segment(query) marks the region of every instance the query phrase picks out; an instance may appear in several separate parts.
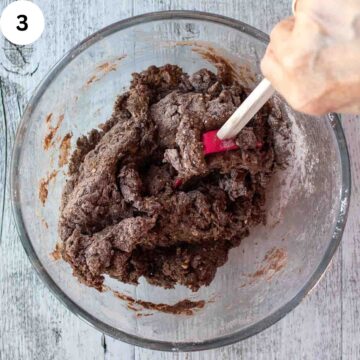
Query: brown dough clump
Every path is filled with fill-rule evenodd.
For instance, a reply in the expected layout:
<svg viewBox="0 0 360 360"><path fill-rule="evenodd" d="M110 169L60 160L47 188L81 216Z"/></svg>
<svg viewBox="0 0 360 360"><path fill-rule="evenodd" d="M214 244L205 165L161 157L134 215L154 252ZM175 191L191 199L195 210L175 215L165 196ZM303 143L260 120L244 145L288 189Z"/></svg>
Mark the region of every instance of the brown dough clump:
<svg viewBox="0 0 360 360"><path fill-rule="evenodd" d="M149 283L167 288L182 284L195 291L201 286L210 284L218 268L226 262L229 250L249 234L249 228L264 221L265 188L274 170L278 156L274 143L275 134L286 139L289 135L289 126L270 105L264 107L241 133L237 140L241 150L211 155L204 158L200 134L220 127L241 103L247 92L237 82L203 69L190 76L173 64L158 68L153 66L141 73L134 73L129 91L118 97L111 118L97 130L92 130L89 135L79 138L69 166L69 178L64 189L59 226L63 259L71 264L75 276L89 286L101 289L105 274L124 282L136 284L140 276L144 276ZM174 183L180 177L183 181L181 187L175 188Z"/></svg>

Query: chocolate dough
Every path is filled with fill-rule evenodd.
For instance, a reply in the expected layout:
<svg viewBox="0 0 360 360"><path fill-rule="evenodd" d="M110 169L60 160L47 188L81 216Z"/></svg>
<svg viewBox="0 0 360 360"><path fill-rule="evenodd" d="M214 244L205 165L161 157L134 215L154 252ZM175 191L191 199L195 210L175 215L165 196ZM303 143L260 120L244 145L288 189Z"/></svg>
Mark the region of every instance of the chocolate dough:
<svg viewBox="0 0 360 360"><path fill-rule="evenodd" d="M101 290L105 274L124 282L135 284L142 275L149 283L167 288L182 284L195 291L201 286L210 284L218 268L226 262L229 250L239 244L242 238L248 235L251 227L264 221L265 188L275 168L278 158L284 165L283 155L277 154L274 142L275 135L288 138L289 125L281 119L281 114L269 105L265 106L239 135L236 140L241 149L204 157L201 140L202 132L220 128L247 95L247 90L229 77L203 69L190 76L174 65L166 65L159 68L152 66L142 73L134 73L129 91L117 98L111 118L97 129L79 138L69 166L69 177L63 192L59 229L63 259L72 266L74 274L81 282Z"/></svg>

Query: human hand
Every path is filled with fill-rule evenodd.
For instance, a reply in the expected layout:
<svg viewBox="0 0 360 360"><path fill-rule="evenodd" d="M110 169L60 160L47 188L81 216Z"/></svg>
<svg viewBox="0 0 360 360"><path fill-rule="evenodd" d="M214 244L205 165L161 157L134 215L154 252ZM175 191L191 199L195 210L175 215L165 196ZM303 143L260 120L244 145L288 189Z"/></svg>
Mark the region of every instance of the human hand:
<svg viewBox="0 0 360 360"><path fill-rule="evenodd" d="M271 34L271 40L261 64L263 74L272 84L277 91L282 94L291 106L299 111L314 115L320 115L333 111L345 113L360 113L360 0L297 0L295 16L285 19L275 26Z"/></svg>

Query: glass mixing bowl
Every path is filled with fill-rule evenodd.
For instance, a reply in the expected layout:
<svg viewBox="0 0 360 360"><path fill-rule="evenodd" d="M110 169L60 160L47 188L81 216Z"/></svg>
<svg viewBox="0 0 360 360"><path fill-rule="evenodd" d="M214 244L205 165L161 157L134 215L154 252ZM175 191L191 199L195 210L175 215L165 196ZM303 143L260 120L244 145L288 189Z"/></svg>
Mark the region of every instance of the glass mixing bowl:
<svg viewBox="0 0 360 360"><path fill-rule="evenodd" d="M269 188L267 202L267 224L255 228L239 247L231 250L228 262L219 269L213 282L195 293L181 286L168 290L152 286L142 280L138 286L126 285L114 280L105 279L107 286L131 297L155 303L173 304L184 299L205 300L205 306L195 311L193 315L176 315L150 310L141 310L146 316L141 316L130 308L127 302L116 297L109 291L101 293L79 283L73 276L69 265L50 256L58 239L57 226L61 193L66 178L65 167L59 168L58 159L61 139L71 131L73 148L77 138L103 122L110 116L116 96L129 86L132 72L143 70L151 65L177 64L190 74L204 66L214 71L214 61L222 57L230 62L241 80L251 87L261 78L259 65L268 41L267 35L241 22L220 16L195 12L174 11L148 14L121 21L94 34L73 49L57 64L38 88L26 110L17 134L12 163L12 197L14 214L22 243L33 265L45 283L70 310L106 334L130 343L154 349L178 351L208 349L232 343L248 337L268 327L293 309L315 285L327 267L340 241L345 223L350 195L350 175L348 153L339 119L335 114L317 119L293 112L280 98L276 99L285 116L292 122L294 155L288 168L277 173ZM39 181L48 195L44 206L39 199ZM47 135L48 150L44 150L44 139Z"/></svg>

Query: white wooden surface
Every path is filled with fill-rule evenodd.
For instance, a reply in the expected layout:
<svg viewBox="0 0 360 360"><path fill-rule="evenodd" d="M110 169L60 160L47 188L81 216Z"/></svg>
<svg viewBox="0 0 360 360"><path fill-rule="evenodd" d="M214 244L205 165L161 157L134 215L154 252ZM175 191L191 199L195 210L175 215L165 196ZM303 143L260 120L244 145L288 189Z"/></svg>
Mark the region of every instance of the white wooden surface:
<svg viewBox="0 0 360 360"><path fill-rule="evenodd" d="M103 335L71 314L54 298L37 277L25 255L15 230L10 207L9 190L9 162L16 128L25 105L36 86L54 63L73 46L89 34L107 25L124 18L150 11L174 9L186 9L207 11L236 18L268 32L276 22L290 13L291 0L36 0L44 12L46 20L46 30L41 39L32 46L15 47L0 37L0 224L1 228L0 247L0 360L72 360L95 359L116 360L179 359L183 360L254 359L360 359L360 144L360 118L346 116L343 120L352 162L353 190L350 213L342 244L331 265L321 281L301 305L278 323L260 334L238 344L211 351L183 354L174 354L151 351L121 343ZM5 7L9 0L0 0L0 9Z"/></svg>

